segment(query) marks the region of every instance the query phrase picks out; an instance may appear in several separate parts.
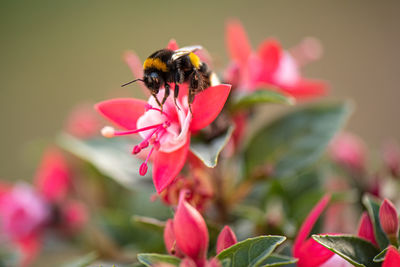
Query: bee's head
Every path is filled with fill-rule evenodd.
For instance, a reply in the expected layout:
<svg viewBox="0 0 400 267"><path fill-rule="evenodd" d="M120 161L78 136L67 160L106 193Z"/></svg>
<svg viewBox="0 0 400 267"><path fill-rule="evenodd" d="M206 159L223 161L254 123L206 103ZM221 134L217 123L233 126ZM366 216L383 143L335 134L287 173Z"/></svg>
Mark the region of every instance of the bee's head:
<svg viewBox="0 0 400 267"><path fill-rule="evenodd" d="M157 94L160 88L164 83L164 81L162 77L156 72L151 72L149 73L144 75L144 79L143 79L146 86L146 87L152 91L152 93L156 93Z"/></svg>

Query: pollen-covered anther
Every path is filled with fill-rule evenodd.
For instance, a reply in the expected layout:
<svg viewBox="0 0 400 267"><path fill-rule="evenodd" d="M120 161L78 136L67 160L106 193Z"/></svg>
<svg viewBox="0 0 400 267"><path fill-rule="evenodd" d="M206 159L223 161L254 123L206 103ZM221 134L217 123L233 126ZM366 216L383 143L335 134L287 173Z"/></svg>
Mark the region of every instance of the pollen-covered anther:
<svg viewBox="0 0 400 267"><path fill-rule="evenodd" d="M142 176L146 175L148 168L147 163L145 162L143 163L142 163L139 169L139 174Z"/></svg>
<svg viewBox="0 0 400 267"><path fill-rule="evenodd" d="M101 133L104 137L109 138L111 138L115 136L115 130L114 128L110 126L105 126L107 127L102 128Z"/></svg>

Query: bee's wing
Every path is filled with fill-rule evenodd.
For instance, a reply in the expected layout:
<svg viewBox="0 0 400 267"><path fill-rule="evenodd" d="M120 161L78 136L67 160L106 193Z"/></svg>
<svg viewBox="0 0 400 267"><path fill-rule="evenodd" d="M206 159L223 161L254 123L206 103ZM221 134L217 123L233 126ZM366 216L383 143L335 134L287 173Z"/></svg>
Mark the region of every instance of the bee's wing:
<svg viewBox="0 0 400 267"><path fill-rule="evenodd" d="M175 50L173 55L172 56L172 60L174 61L183 56L190 54L191 52L195 52L195 51L203 49L203 47L198 45L194 46L189 46L183 47L177 50Z"/></svg>

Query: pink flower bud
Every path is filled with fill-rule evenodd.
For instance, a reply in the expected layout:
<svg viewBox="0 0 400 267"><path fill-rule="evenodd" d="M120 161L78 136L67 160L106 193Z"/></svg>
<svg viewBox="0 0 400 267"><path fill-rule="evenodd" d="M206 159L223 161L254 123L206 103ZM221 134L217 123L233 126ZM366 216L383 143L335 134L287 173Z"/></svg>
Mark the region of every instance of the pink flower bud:
<svg viewBox="0 0 400 267"><path fill-rule="evenodd" d="M225 226L221 232L220 233L217 240L217 244L216 251L218 255L222 250L223 250L237 243L237 240L235 235L231 228L229 226Z"/></svg>
<svg viewBox="0 0 400 267"><path fill-rule="evenodd" d="M137 154L141 151L141 147L137 145L136 145L133 150L133 154Z"/></svg>
<svg viewBox="0 0 400 267"><path fill-rule="evenodd" d="M176 242L176 241L173 229L173 220L169 219L166 224L164 231L163 238L164 236L164 242L168 253L177 257L182 258L184 257L184 255L181 251Z"/></svg>
<svg viewBox="0 0 400 267"><path fill-rule="evenodd" d="M179 247L185 254L197 262L205 260L208 247L209 238L206 224L200 213L185 200L185 195L186 191L182 190L180 196L180 198L177 210L175 214L174 219L173 227L176 240Z"/></svg>
<svg viewBox="0 0 400 267"><path fill-rule="evenodd" d="M398 228L399 230L398 215L396 209L392 202L385 198L380 208L379 213L380 223L384 232L390 237L391 236L396 236L397 238Z"/></svg>
<svg viewBox="0 0 400 267"><path fill-rule="evenodd" d="M363 213L360 220L358 231L358 236L363 238L366 239L371 242L375 245L377 245L376 239L375 238L373 226L370 218L367 212L363 212Z"/></svg>

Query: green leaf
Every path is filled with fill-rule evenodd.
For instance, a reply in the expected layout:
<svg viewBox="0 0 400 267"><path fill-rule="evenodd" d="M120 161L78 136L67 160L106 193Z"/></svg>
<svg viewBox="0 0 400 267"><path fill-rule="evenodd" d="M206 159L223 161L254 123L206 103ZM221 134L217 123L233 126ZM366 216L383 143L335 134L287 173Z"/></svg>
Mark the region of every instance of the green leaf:
<svg viewBox="0 0 400 267"><path fill-rule="evenodd" d="M355 266L361 267L364 266L369 267L380 266L380 264L372 261L375 256L380 251L371 243L361 238L355 236L347 235L313 235L312 238L319 243L340 256Z"/></svg>
<svg viewBox="0 0 400 267"><path fill-rule="evenodd" d="M218 260L231 259L231 267L250 266L259 266L270 256L274 249L286 239L286 237L280 236L258 236L260 237L250 238L240 242L224 250L217 255Z"/></svg>
<svg viewBox="0 0 400 267"><path fill-rule="evenodd" d="M268 164L273 166L275 177L285 177L293 175L317 161L334 135L342 126L349 113L349 106L342 103L340 104L335 104L317 105L303 108L285 115L259 130L250 141L245 153L245 160L246 168L248 173L253 172L262 166Z"/></svg>
<svg viewBox="0 0 400 267"><path fill-rule="evenodd" d="M165 223L161 221L154 218L147 217L143 216L134 215L132 218L133 223L137 225L141 226L147 229L154 231L163 232L165 225Z"/></svg>
<svg viewBox="0 0 400 267"><path fill-rule="evenodd" d="M362 199L362 201L368 212L374 227L374 232L376 240L380 248L382 249L386 248L389 244L389 241L386 235L382 229L380 223L379 216L379 212L380 206L381 204L379 200L369 195L364 195Z"/></svg>
<svg viewBox="0 0 400 267"><path fill-rule="evenodd" d="M374 257L373 261L376 262L383 262L385 258L386 254L387 251L389 247L386 248L379 253L379 254Z"/></svg>
<svg viewBox="0 0 400 267"><path fill-rule="evenodd" d="M91 252L77 259L72 262L62 265L62 267L85 267L91 264L96 260L98 259L99 255L95 252Z"/></svg>
<svg viewBox="0 0 400 267"><path fill-rule="evenodd" d="M287 104L292 105L295 103L295 99L293 97L287 96L283 94L276 91L268 90L260 90L244 95L240 96L235 99L234 103L231 108L235 111L241 109L247 108L256 105L256 104L267 103Z"/></svg>
<svg viewBox="0 0 400 267"><path fill-rule="evenodd" d="M63 134L58 137L58 143L66 150L95 166L102 174L112 178L119 183L127 188L134 189L138 183L148 179L148 177L138 175L141 162L141 160L131 154L131 150L135 143L135 139L119 138L114 138L110 139L102 137L99 137L87 140L81 140L67 134ZM150 169L147 174L151 173Z"/></svg>
<svg viewBox="0 0 400 267"><path fill-rule="evenodd" d="M150 267L158 263L167 263L177 266L179 265L181 260L178 258L173 256L161 254L149 253L140 253L142 254L138 254L137 257L139 261L140 262L146 266Z"/></svg>
<svg viewBox="0 0 400 267"><path fill-rule="evenodd" d="M219 154L228 142L232 135L234 128L232 125L224 134L214 139L207 143L199 140L193 139L190 145L190 149L207 167L214 168L217 164Z"/></svg>
<svg viewBox="0 0 400 267"><path fill-rule="evenodd" d="M266 266L280 266L284 265L293 264L297 262L297 259L290 257L273 253L264 261L262 262L261 266L265 267Z"/></svg>

